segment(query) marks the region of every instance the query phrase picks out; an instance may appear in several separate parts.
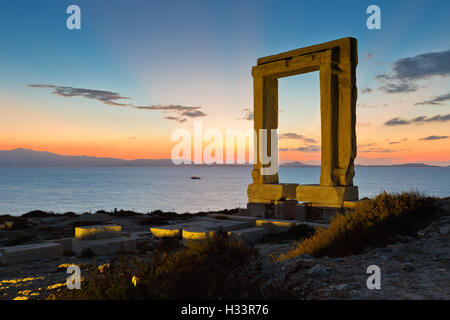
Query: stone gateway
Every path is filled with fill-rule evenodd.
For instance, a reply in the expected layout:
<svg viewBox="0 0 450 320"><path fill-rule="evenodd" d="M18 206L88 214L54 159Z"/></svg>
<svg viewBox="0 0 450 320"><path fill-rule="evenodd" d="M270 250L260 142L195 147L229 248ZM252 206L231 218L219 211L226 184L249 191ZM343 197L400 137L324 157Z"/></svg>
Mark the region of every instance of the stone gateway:
<svg viewBox="0 0 450 320"><path fill-rule="evenodd" d="M358 200L358 188L353 185L354 169L354 160L356 156L356 134L355 130L357 90L356 81L356 67L358 62L357 39L348 37L257 59L257 65L252 68L254 92L254 128L256 133L265 128L268 131L278 129L278 78L286 77L315 71L319 71L320 77L321 150L321 164L320 183L316 185L286 184L280 183L277 169L274 174L264 174L263 168L271 166L261 159L261 154L266 154L277 159L278 150L271 150L270 133L267 139L260 141L261 135L255 134L255 161L252 172L253 183L248 186L249 211L251 215L261 215L266 216L267 212L261 213L260 207L267 211L268 205L277 205L289 200L300 201L299 206L338 208L352 205L352 201Z"/></svg>

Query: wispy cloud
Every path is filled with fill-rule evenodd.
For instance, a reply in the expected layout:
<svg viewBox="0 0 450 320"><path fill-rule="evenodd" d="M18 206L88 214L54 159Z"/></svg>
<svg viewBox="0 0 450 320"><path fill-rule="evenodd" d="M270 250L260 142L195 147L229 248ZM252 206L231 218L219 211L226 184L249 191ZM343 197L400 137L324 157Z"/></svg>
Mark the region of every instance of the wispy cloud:
<svg viewBox="0 0 450 320"><path fill-rule="evenodd" d="M365 59L371 59L373 56L373 52L368 52L370 53L367 53L364 55Z"/></svg>
<svg viewBox="0 0 450 320"><path fill-rule="evenodd" d="M450 93L448 93L446 94L440 95L435 97L431 99L426 101L420 102L415 103L415 105L442 105L445 103L442 103L450 100Z"/></svg>
<svg viewBox="0 0 450 320"><path fill-rule="evenodd" d="M252 110L249 109L251 108L246 107L241 110L242 111L242 115L241 116L238 120L244 120L253 121L254 119L254 115Z"/></svg>
<svg viewBox="0 0 450 320"><path fill-rule="evenodd" d="M163 118L165 119L180 122L178 123L182 123L186 121L186 119L184 118L173 116L167 116Z"/></svg>
<svg viewBox="0 0 450 320"><path fill-rule="evenodd" d="M421 140L436 140L447 139L450 137L448 136L438 136L432 135L424 138L418 139Z"/></svg>
<svg viewBox="0 0 450 320"><path fill-rule="evenodd" d="M131 99L130 98L121 96L119 93L108 91L79 88L52 85L36 84L30 84L29 87L34 88L47 88L54 89L52 93L59 96L66 97L76 97L76 96L99 101L105 104L117 106L130 106L130 104L122 103L116 101Z"/></svg>
<svg viewBox="0 0 450 320"><path fill-rule="evenodd" d="M368 153L390 153L400 151L402 150L397 150L385 148L371 148L369 149L364 150L360 150L357 152Z"/></svg>
<svg viewBox="0 0 450 320"><path fill-rule="evenodd" d="M368 87L364 87L366 88L362 88L360 89L361 93L365 94L369 94L374 90Z"/></svg>
<svg viewBox="0 0 450 320"><path fill-rule="evenodd" d="M321 150L321 147L317 145L305 145L307 146L302 146L295 148L279 148L279 151L285 152L288 151L299 151L308 153L312 153L317 152Z"/></svg>
<svg viewBox="0 0 450 320"><path fill-rule="evenodd" d="M284 133L279 135L279 139L284 139L297 140L301 140L308 143L317 143L317 140L312 138L305 137L304 135L300 135L296 133L291 133Z"/></svg>
<svg viewBox="0 0 450 320"><path fill-rule="evenodd" d="M447 115L437 115L430 118L429 118L425 116L421 116L408 120L402 119L398 117L396 117L385 122L384 125L390 126L407 125L417 123L415 124L434 122L443 122L450 121L450 114L445 114Z"/></svg>
<svg viewBox="0 0 450 320"><path fill-rule="evenodd" d="M206 116L207 114L200 110L201 106L197 106L169 105L160 105L140 106L129 103L122 103L121 100L130 100L131 98L122 96L116 92L70 87L53 85L43 84L29 84L28 87L35 88L48 88L53 89L52 93L56 95L68 98L69 97L80 97L98 101L104 104L108 105L133 108L140 110L157 110L165 112L174 112L179 116L168 116L163 119L174 120L181 123L186 121L185 117L194 118Z"/></svg>
<svg viewBox="0 0 450 320"><path fill-rule="evenodd" d="M417 81L435 76L446 76L450 75L450 50L445 51L426 53L411 57L399 59L393 63L389 72L377 75L376 78L384 83L379 89L387 93L402 93L416 91L418 88Z"/></svg>

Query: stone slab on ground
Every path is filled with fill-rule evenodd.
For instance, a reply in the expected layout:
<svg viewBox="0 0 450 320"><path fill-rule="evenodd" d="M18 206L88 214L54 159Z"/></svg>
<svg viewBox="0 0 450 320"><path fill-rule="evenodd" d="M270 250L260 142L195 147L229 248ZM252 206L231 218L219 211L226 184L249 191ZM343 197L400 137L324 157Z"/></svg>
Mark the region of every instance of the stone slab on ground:
<svg viewBox="0 0 450 320"><path fill-rule="evenodd" d="M103 239L107 238L120 237L122 232L122 225L95 225L91 226L75 227L75 238L79 240L84 240Z"/></svg>
<svg viewBox="0 0 450 320"><path fill-rule="evenodd" d="M61 244L63 248L63 252L67 252L72 251L72 238L60 238L62 239L46 240L45 239L44 243L57 243Z"/></svg>
<svg viewBox="0 0 450 320"><path fill-rule="evenodd" d="M155 237L160 238L181 238L183 227L184 229L185 225L179 224L176 224L172 225L166 225L154 227L150 227L150 231Z"/></svg>
<svg viewBox="0 0 450 320"><path fill-rule="evenodd" d="M206 228L210 228L215 230L219 230L225 232L241 229L247 228L251 226L251 221L244 221L230 220L210 218L199 218L197 219L191 221L193 222L186 223L187 225L198 226L202 226Z"/></svg>
<svg viewBox="0 0 450 320"><path fill-rule="evenodd" d="M305 221L300 221L302 222L297 223L297 225L305 225L310 227L313 228L321 227L327 229L329 226L329 224L322 223L318 223Z"/></svg>
<svg viewBox="0 0 450 320"><path fill-rule="evenodd" d="M188 226L182 230L182 234L183 240L201 240L206 239L215 235L217 231L218 230L214 230L199 226Z"/></svg>
<svg viewBox="0 0 450 320"><path fill-rule="evenodd" d="M11 264L42 259L47 259L62 256L63 252L63 247L61 244L52 242L53 243L43 243L20 245L0 248L0 264Z"/></svg>
<svg viewBox="0 0 450 320"><path fill-rule="evenodd" d="M265 228L255 227L251 227L253 228L249 228L238 230L228 232L229 237L233 239L241 240L245 243L247 244L251 244L257 242L261 239L268 234L268 230Z"/></svg>
<svg viewBox="0 0 450 320"><path fill-rule="evenodd" d="M154 234L150 231L141 231L137 232L133 232L129 233L129 236L134 237L150 237Z"/></svg>
<svg viewBox="0 0 450 320"><path fill-rule="evenodd" d="M292 220L274 219L259 219L255 221L256 227L262 227L266 228L272 233L280 233L288 231L290 229L295 226L301 224L299 223L301 222Z"/></svg>
<svg viewBox="0 0 450 320"><path fill-rule="evenodd" d="M221 214L217 214L213 213L215 214L208 214L207 217L208 217L220 220L229 220L242 221L249 222L253 225L256 223L254 222L260 218L250 216L238 215L231 215Z"/></svg>
<svg viewBox="0 0 450 320"><path fill-rule="evenodd" d="M72 251L77 254L81 254L85 250L90 249L94 255L111 255L121 253L132 253L136 252L136 248L137 240L135 237L116 237L114 238L101 239L85 240L81 240L74 238L72 240Z"/></svg>
<svg viewBox="0 0 450 320"><path fill-rule="evenodd" d="M199 218L197 219L192 219L180 224L159 226L150 228L151 233L157 238L170 237L194 238L197 239L206 238L205 234L213 234L220 231L225 232L248 228L252 225L247 221L237 221L208 218Z"/></svg>

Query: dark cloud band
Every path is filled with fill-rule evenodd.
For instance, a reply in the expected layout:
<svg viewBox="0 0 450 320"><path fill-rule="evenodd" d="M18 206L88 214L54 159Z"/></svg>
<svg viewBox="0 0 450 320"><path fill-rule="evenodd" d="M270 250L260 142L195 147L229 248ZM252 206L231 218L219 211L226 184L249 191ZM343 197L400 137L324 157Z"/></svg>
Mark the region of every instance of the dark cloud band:
<svg viewBox="0 0 450 320"><path fill-rule="evenodd" d="M445 114L447 115L437 115L430 118L429 118L425 116L421 116L414 118L410 120L407 120L396 117L385 122L384 125L390 126L407 125L417 123L441 122L443 122L450 121L450 114Z"/></svg>
<svg viewBox="0 0 450 320"><path fill-rule="evenodd" d="M200 110L200 106L195 107L178 105L162 105L138 106L128 103L122 103L121 100L128 100L131 98L122 96L118 93L109 91L97 90L62 86L43 84L29 84L28 87L35 88L48 88L53 89L53 94L64 97L81 97L98 101L105 104L115 106L128 107L140 110L159 110L165 112L174 112L180 116L171 116L165 117L165 119L177 121L181 123L186 121L184 117L193 118L206 116L207 114Z"/></svg>

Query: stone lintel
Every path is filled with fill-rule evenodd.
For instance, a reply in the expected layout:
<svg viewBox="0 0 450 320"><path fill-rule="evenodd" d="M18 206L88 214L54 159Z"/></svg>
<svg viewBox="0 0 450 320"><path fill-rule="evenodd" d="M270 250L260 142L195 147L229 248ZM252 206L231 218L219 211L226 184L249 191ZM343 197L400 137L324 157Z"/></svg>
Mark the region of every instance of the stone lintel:
<svg viewBox="0 0 450 320"><path fill-rule="evenodd" d="M300 185L296 187L297 200L302 202L306 202L314 204L314 206L329 205L335 205L340 206L344 204L344 201L351 201L358 200L358 186L331 186L309 185Z"/></svg>
<svg viewBox="0 0 450 320"><path fill-rule="evenodd" d="M336 48L340 49L336 54L338 59L340 63L348 63L357 64L358 62L356 39L349 37L343 38L319 44L288 51L279 54L262 57L257 60L257 64L261 65L281 60L290 59L290 58L309 54L322 51Z"/></svg>

